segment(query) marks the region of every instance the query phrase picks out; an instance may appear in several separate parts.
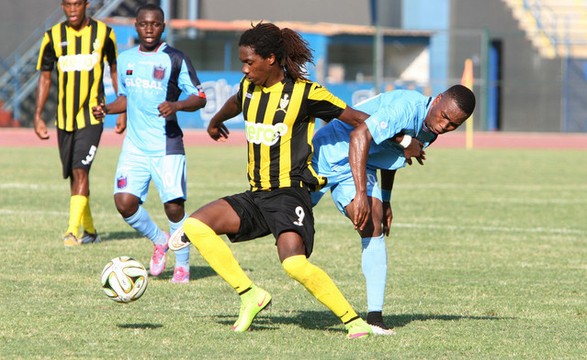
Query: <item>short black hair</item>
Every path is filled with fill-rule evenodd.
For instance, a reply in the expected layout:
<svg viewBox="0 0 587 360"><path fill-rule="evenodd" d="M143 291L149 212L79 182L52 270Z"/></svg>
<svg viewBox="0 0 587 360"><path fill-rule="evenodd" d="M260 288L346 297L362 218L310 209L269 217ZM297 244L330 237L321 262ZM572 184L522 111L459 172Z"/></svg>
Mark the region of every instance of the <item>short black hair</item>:
<svg viewBox="0 0 587 360"><path fill-rule="evenodd" d="M448 96L455 101L461 110L468 116L472 114L475 108L476 103L476 99L474 93L468 88L462 85L453 85L443 93L446 96Z"/></svg>
<svg viewBox="0 0 587 360"><path fill-rule="evenodd" d="M159 11L163 18L165 18L164 12L162 8L160 6L153 4L149 3L147 4L141 5L137 10L135 16L136 17L138 17L140 12L143 11Z"/></svg>

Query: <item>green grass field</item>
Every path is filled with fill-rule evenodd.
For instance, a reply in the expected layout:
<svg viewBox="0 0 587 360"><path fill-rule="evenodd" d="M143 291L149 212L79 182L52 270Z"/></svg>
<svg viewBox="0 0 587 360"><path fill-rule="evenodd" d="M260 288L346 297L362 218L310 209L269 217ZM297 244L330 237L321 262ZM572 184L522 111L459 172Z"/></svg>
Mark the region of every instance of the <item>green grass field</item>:
<svg viewBox="0 0 587 360"><path fill-rule="evenodd" d="M68 220L68 183L60 178L61 171L56 149L1 149L0 154L0 255L0 359L378 359L584 359L587 352L587 174L584 151L429 149L427 165L410 167L398 173L392 203L395 216L388 248L390 272L384 316L387 323L394 326L398 335L349 341L340 321L281 270L272 237L230 246L251 278L273 294L273 308L260 314L253 324L253 332L234 334L229 329L238 315L239 299L192 248L190 285L170 284L174 256L168 256L168 268L160 278L151 278L146 293L139 301L123 306L106 298L98 280L103 266L113 257L129 254L147 265L153 248L148 240L137 236L116 213L111 194L118 149L101 147L91 175L92 205L96 225L106 242L82 247L63 248L61 237ZM328 272L360 314L366 315L364 280L360 267L360 242L349 221L339 215L328 196L316 209L317 237L312 261ZM189 212L218 197L246 189L245 150L240 147L193 147L188 149ZM167 223L154 187L145 206L161 227Z"/></svg>

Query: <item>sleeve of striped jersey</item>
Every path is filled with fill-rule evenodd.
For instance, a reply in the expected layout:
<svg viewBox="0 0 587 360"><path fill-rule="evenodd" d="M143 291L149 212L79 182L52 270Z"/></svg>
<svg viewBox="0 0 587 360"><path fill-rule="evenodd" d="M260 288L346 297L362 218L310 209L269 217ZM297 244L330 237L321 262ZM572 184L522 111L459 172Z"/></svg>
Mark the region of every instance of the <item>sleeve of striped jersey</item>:
<svg viewBox="0 0 587 360"><path fill-rule="evenodd" d="M38 60L37 64L36 69L42 71L52 71L54 67L56 60L56 55L54 50L48 33L46 32L44 35L40 48Z"/></svg>
<svg viewBox="0 0 587 360"><path fill-rule="evenodd" d="M106 42L104 45L104 54L109 65L116 64L117 60L117 49L115 32L110 28L108 28L109 32L109 33L107 37Z"/></svg>
<svg viewBox="0 0 587 360"><path fill-rule="evenodd" d="M329 121L340 116L346 107L346 103L334 95L324 87L316 83L312 83L308 98L308 113L310 116L317 117L326 121Z"/></svg>

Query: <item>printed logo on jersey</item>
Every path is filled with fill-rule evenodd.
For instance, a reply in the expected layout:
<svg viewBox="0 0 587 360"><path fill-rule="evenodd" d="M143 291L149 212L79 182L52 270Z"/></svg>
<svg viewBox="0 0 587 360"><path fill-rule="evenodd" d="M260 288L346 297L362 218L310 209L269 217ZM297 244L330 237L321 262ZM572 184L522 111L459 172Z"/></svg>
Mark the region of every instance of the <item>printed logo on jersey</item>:
<svg viewBox="0 0 587 360"><path fill-rule="evenodd" d="M116 185L118 189L122 189L126 188L126 187L128 183L127 178L125 175L121 175L123 176L118 177L116 183Z"/></svg>
<svg viewBox="0 0 587 360"><path fill-rule="evenodd" d="M67 55L59 57L58 64L59 68L64 72L83 71L91 71L99 62L100 54L96 52L91 53L93 54L85 54Z"/></svg>
<svg viewBox="0 0 587 360"><path fill-rule="evenodd" d="M134 63L128 63L127 68L125 74L128 76L132 76L133 74L133 72L135 65Z"/></svg>
<svg viewBox="0 0 587 360"><path fill-rule="evenodd" d="M271 146L277 143L281 136L285 135L288 131L288 127L285 123L280 123L272 125L252 123L247 121L245 123L246 137L248 141L257 144L261 144Z"/></svg>
<svg viewBox="0 0 587 360"><path fill-rule="evenodd" d="M164 66L160 65L156 65L153 69L153 78L157 80L163 80L165 76L166 69Z"/></svg>
<svg viewBox="0 0 587 360"><path fill-rule="evenodd" d="M159 81L142 79L138 78L138 79L127 77L125 79L125 85L128 87L135 87L145 89L150 89L163 90L163 87L161 82ZM132 74L132 70L130 70L131 72L131 76ZM127 75L128 73L129 69L128 71L127 69Z"/></svg>
<svg viewBox="0 0 587 360"><path fill-rule="evenodd" d="M99 52L101 48L101 43L99 39L96 39L93 44L93 48L94 52Z"/></svg>
<svg viewBox="0 0 587 360"><path fill-rule="evenodd" d="M288 94L284 94L282 99L280 99L279 107L276 112L282 111L285 113L287 113L286 109L289 104L289 100L290 101L288 98L289 96Z"/></svg>

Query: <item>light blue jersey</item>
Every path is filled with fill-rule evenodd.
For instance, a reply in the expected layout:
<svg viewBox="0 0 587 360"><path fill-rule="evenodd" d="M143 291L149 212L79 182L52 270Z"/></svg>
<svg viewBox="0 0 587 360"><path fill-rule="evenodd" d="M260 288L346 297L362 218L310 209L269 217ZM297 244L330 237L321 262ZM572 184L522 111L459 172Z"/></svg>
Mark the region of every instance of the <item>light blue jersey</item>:
<svg viewBox="0 0 587 360"><path fill-rule="evenodd" d="M181 131L175 114L166 118L159 116L158 105L165 101L177 101L181 94L188 96L193 94L201 97L205 97L195 70L190 61L184 54L163 42L155 52L141 52L138 46L121 53L118 58L119 95L127 96L127 129L122 152L139 152L145 155L152 155L156 156L178 154L185 154Z"/></svg>
<svg viewBox="0 0 587 360"><path fill-rule="evenodd" d="M187 57L179 51L163 43L154 52L141 52L138 46L123 52L118 57L119 94L127 97L127 130L116 171L114 182L114 193L129 193L138 197L142 203L146 200L151 179L159 191L160 198L164 203L179 198L186 199L186 167L183 134L180 128L175 114L165 118L159 116L158 106L165 101L176 102L181 95L205 97L195 70Z"/></svg>
<svg viewBox="0 0 587 360"><path fill-rule="evenodd" d="M396 170L405 166L404 149L394 139L395 135L402 133L418 139L427 146L436 139L436 135L425 128L424 120L433 100L416 91L410 90L396 90L377 95L358 104L354 108L371 115L365 122L373 138L370 145L367 166L368 195L381 199L380 190L377 184L376 169ZM349 150L350 134L354 128L339 120L334 120L318 130L313 139L314 152L312 160L313 168L321 175L327 177L328 185L320 191L312 194L314 206L328 189L332 190L333 199L341 212L345 213L344 208L351 202L355 195L355 188L349 161Z"/></svg>

